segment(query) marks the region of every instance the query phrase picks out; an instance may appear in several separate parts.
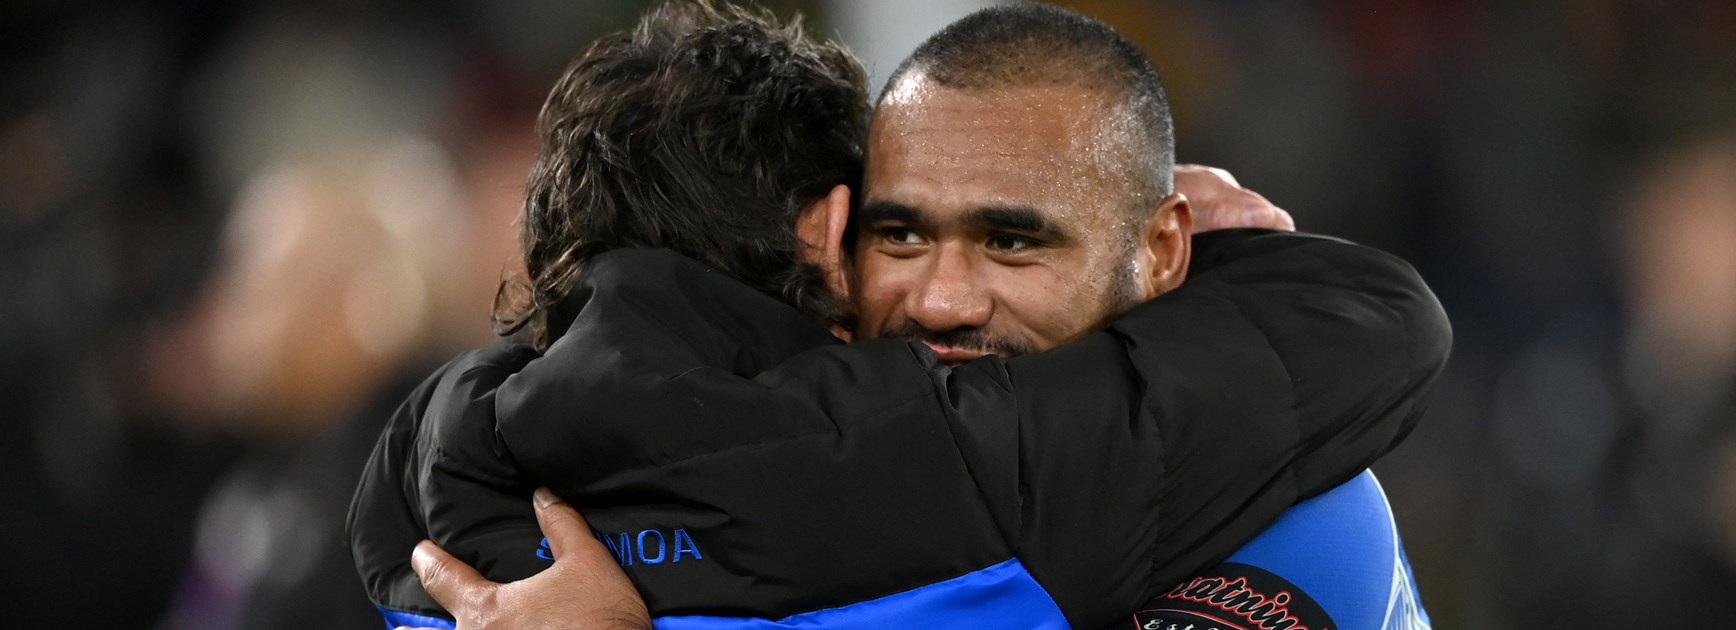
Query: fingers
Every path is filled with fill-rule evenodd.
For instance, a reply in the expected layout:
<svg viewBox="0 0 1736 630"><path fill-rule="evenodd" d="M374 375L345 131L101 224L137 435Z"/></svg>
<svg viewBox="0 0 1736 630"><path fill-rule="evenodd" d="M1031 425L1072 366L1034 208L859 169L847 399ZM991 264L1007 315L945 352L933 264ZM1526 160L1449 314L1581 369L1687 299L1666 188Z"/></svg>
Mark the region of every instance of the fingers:
<svg viewBox="0 0 1736 630"><path fill-rule="evenodd" d="M1287 211L1274 205L1262 195L1251 190L1239 189L1243 211L1243 217L1239 227L1252 227L1286 231L1295 231L1294 219Z"/></svg>
<svg viewBox="0 0 1736 630"><path fill-rule="evenodd" d="M589 613L595 624L584 627L615 628L626 630L651 629L652 625L644 601L616 559L593 534L587 522L577 511L547 488L538 488L533 501L538 521L555 557L555 564L548 572L562 572L567 584L578 585L585 589L584 600L593 606Z"/></svg>
<svg viewBox="0 0 1736 630"><path fill-rule="evenodd" d="M1278 216L1275 222L1276 226L1274 229L1285 231L1296 231L1296 225L1292 216L1286 211L1280 208L1275 208Z"/></svg>
<svg viewBox="0 0 1736 630"><path fill-rule="evenodd" d="M493 584L463 562L452 556L431 541L423 540L415 547L411 560L412 568L419 578L425 590L439 603L449 611L463 608L465 603L478 597Z"/></svg>
<svg viewBox="0 0 1736 630"><path fill-rule="evenodd" d="M554 557L557 561L572 549L588 540L592 543L596 542L587 523L578 512L547 488L538 488L534 496L535 513L540 527L547 540Z"/></svg>
<svg viewBox="0 0 1736 630"><path fill-rule="evenodd" d="M1206 172L1219 178L1226 184L1231 187L1240 188L1239 181L1228 171L1221 168L1198 165L1189 165L1192 166L1197 166Z"/></svg>
<svg viewBox="0 0 1736 630"><path fill-rule="evenodd" d="M1294 232L1295 224L1293 217L1258 193L1241 186L1235 176L1223 169L1195 164L1178 164L1175 171L1176 191L1185 195L1191 203L1194 233L1231 228L1260 228Z"/></svg>

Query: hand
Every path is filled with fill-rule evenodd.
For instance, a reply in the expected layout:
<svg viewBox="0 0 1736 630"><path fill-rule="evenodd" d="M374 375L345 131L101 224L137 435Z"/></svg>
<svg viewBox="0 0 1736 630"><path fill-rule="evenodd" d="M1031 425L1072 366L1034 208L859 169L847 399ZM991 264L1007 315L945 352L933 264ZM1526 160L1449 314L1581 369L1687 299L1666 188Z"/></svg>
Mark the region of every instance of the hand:
<svg viewBox="0 0 1736 630"><path fill-rule="evenodd" d="M458 630L651 630L648 609L616 560L593 535L581 515L547 489L537 489L534 502L537 519L555 558L553 565L535 576L507 584L491 582L432 542L424 540L413 551L412 566L428 593L458 620Z"/></svg>
<svg viewBox="0 0 1736 630"><path fill-rule="evenodd" d="M1179 164L1174 168L1176 190L1187 197L1192 212L1194 233L1231 228L1262 228L1294 232L1295 224L1291 216L1254 191L1241 187L1233 175L1223 169L1191 164Z"/></svg>

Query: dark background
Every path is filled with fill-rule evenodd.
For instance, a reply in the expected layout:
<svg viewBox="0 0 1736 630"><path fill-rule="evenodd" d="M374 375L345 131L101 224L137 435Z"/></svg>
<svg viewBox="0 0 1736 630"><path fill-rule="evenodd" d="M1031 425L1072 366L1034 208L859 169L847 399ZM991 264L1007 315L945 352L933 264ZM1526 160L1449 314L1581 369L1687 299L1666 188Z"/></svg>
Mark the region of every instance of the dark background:
<svg viewBox="0 0 1736 630"><path fill-rule="evenodd" d="M348 489L378 427L408 385L448 354L488 340L488 300L514 254L512 219L534 148L534 112L564 65L599 33L630 25L644 2L536 0L153 2L10 0L0 9L0 507L0 626L124 628L377 627L338 543ZM1181 159L1221 166L1295 215L1301 227L1382 246L1414 262L1439 293L1458 331L1453 364L1431 414L1409 442L1377 467L1394 504L1426 605L1440 628L1715 627L1736 584L1736 1L1179 1L1065 3L1115 24L1152 54L1173 100ZM778 13L805 12L814 31L850 43L881 77L919 40L981 0L771 2Z"/></svg>

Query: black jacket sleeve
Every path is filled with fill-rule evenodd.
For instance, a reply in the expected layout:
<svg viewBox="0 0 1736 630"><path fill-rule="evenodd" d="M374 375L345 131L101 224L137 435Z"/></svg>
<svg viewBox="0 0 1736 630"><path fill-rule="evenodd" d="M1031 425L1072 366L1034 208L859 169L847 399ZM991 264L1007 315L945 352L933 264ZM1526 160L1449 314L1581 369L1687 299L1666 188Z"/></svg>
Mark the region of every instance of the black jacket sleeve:
<svg viewBox="0 0 1736 630"><path fill-rule="evenodd" d="M1018 490L1018 553L1043 584L1101 584L1102 577L1144 575L1143 592L1061 588L1050 592L1069 615L1126 613L1142 599L1216 563L1250 539L1290 505L1347 481L1397 444L1417 422L1450 350L1450 328L1437 302L1409 266L1385 253L1332 239L1285 235L1209 234L1197 242L1203 269L1179 289L1126 315L1101 334L1051 353L972 364L950 375L951 420L969 460L1017 467L1017 471L976 477ZM1020 457L1011 465L1000 455L1015 438ZM1006 415L1018 417L1016 438L1004 435ZM1082 616L1086 628L1112 619ZM1093 386L1068 388L1092 373ZM995 394L1003 385L1016 395Z"/></svg>
<svg viewBox="0 0 1736 630"><path fill-rule="evenodd" d="M659 572L629 566L656 613L729 610L768 617L895 592L898 584L954 575L1016 553L1076 626L1100 626L1126 614L1153 592L1223 558L1294 502L1350 478L1393 447L1414 425L1450 347L1450 331L1439 305L1410 267L1392 256L1338 240L1302 235L1243 231L1198 237L1196 274L1175 291L1134 309L1105 330L1049 352L945 368L922 346L884 340L800 351L814 343L781 341L802 324L737 306L754 302L693 263L656 252L617 252L611 265L593 265L574 326L547 354L504 382L495 403L500 438L528 474L576 501L602 530L686 523L729 554L716 574ZM697 588L734 579L753 588ZM670 279L665 287L635 281L646 274Z"/></svg>
<svg viewBox="0 0 1736 630"><path fill-rule="evenodd" d="M412 548L423 539L433 539L485 574L499 580L521 579L547 568L549 561L535 555L540 536L529 496L535 487L523 475L494 432L493 397L500 383L537 355L528 346L513 339L462 354L430 375L391 416L364 469L346 521L350 553L373 602L400 612L444 616L444 610L422 589L409 564Z"/></svg>

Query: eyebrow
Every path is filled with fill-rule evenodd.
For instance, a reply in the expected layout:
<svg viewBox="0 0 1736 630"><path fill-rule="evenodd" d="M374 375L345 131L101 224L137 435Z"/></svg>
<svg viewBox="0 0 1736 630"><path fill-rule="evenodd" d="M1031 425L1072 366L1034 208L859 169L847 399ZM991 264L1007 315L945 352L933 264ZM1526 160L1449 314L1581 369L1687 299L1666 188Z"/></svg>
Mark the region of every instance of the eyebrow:
<svg viewBox="0 0 1736 630"><path fill-rule="evenodd" d="M986 231L1008 231L1028 234L1057 244L1071 241L1070 232L1048 219L1043 213L1034 208L1025 206L986 206L969 211L962 217L965 224L975 229ZM897 201L877 200L864 205L858 215L859 225L870 226L880 223L901 223L917 229L932 230L936 227L931 217L920 209Z"/></svg>
<svg viewBox="0 0 1736 630"><path fill-rule="evenodd" d="M871 225L879 223L901 223L921 228L932 228L932 223L922 211L912 206L893 201L880 200L866 203L859 212L858 221L860 225Z"/></svg>
<svg viewBox="0 0 1736 630"><path fill-rule="evenodd" d="M965 215L965 221L982 229L1021 232L1055 242L1064 242L1069 240L1068 232L1049 220L1043 213L1034 208L1021 206L993 206L974 209Z"/></svg>

